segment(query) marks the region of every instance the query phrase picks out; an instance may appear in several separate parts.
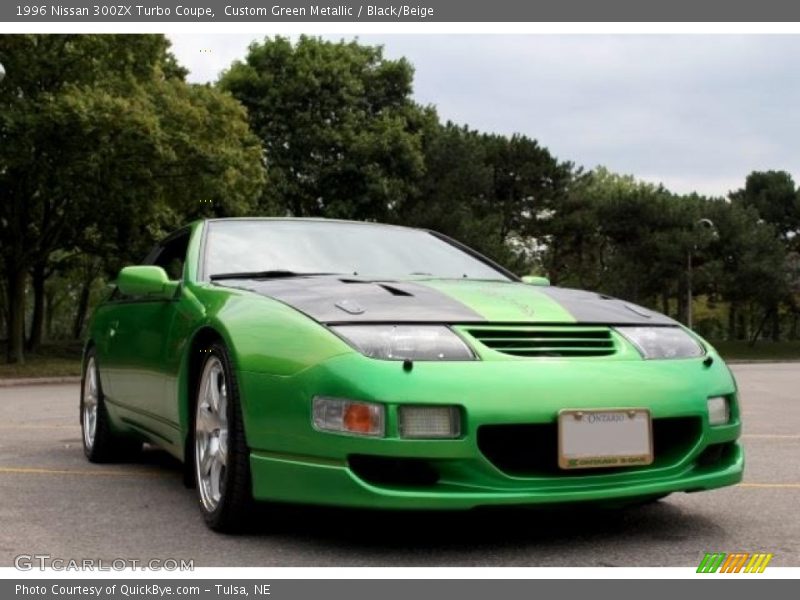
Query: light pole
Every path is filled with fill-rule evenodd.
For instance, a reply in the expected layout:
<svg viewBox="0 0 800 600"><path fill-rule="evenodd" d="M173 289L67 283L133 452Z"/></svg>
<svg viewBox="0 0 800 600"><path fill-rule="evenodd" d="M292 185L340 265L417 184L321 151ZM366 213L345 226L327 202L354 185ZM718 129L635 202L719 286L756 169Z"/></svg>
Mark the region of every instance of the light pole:
<svg viewBox="0 0 800 600"><path fill-rule="evenodd" d="M5 68L3 66L1 62L0 65L0 82L1 84L6 74Z"/></svg>
<svg viewBox="0 0 800 600"><path fill-rule="evenodd" d="M693 324L693 291L692 287L693 273L693 250L697 250L697 245L690 245L687 255L687 327L692 330ZM698 226L705 230L711 231L715 238L718 234L715 224L710 219L702 218L694 224L693 230L697 229Z"/></svg>

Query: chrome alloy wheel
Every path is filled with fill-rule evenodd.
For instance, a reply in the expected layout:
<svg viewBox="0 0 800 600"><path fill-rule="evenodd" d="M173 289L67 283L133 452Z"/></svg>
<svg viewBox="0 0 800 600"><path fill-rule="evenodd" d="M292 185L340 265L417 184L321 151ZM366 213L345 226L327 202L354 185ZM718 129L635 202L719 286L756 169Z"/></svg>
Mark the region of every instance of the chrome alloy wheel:
<svg viewBox="0 0 800 600"><path fill-rule="evenodd" d="M94 357L90 357L87 363L85 377L83 392L83 406L82 413L83 437L85 448L90 452L94 445L97 426L98 405L99 391L95 361Z"/></svg>
<svg viewBox="0 0 800 600"><path fill-rule="evenodd" d="M196 406L195 425L195 467L200 498L206 512L213 512L218 506L222 496L227 464L228 450L227 388L224 369L221 361L215 356L211 356L205 365L200 384Z"/></svg>

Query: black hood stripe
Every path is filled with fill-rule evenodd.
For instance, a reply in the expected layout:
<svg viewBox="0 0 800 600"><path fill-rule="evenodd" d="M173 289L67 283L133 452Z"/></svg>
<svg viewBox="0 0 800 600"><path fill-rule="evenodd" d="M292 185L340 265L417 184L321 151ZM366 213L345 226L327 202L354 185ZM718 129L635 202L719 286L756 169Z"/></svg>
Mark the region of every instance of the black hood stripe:
<svg viewBox="0 0 800 600"><path fill-rule="evenodd" d="M671 326L679 324L665 315L619 299L587 291L564 288L542 286L537 289L559 304L575 318L578 323L590 323L624 325L644 325Z"/></svg>
<svg viewBox="0 0 800 600"><path fill-rule="evenodd" d="M222 285L249 291L278 300L322 323L349 322L386 322L485 323L486 319L464 304L437 290L411 282L358 280L327 277L307 277L299 278L267 280L227 281Z"/></svg>

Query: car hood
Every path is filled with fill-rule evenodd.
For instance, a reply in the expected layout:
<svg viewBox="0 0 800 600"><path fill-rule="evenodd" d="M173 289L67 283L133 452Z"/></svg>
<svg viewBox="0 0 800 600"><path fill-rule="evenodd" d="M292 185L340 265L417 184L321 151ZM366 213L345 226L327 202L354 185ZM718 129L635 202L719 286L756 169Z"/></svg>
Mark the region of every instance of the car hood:
<svg viewBox="0 0 800 600"><path fill-rule="evenodd" d="M285 303L321 323L393 322L434 323L587 323L629 325L677 325L675 321L657 312L608 296L586 291L548 286L535 286L518 282L432 279L416 280L385 280L339 277L295 277L291 278L260 280L221 280L214 283L227 287L245 290Z"/></svg>

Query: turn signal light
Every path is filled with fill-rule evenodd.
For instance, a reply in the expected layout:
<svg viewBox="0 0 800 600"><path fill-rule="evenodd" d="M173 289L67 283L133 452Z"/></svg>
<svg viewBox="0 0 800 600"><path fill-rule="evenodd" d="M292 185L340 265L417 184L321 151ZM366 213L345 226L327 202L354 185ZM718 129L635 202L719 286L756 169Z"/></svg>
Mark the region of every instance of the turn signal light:
<svg viewBox="0 0 800 600"><path fill-rule="evenodd" d="M313 422L314 428L320 431L379 437L385 436L385 410L383 405L375 403L363 402L337 398L318 396L313 399Z"/></svg>

